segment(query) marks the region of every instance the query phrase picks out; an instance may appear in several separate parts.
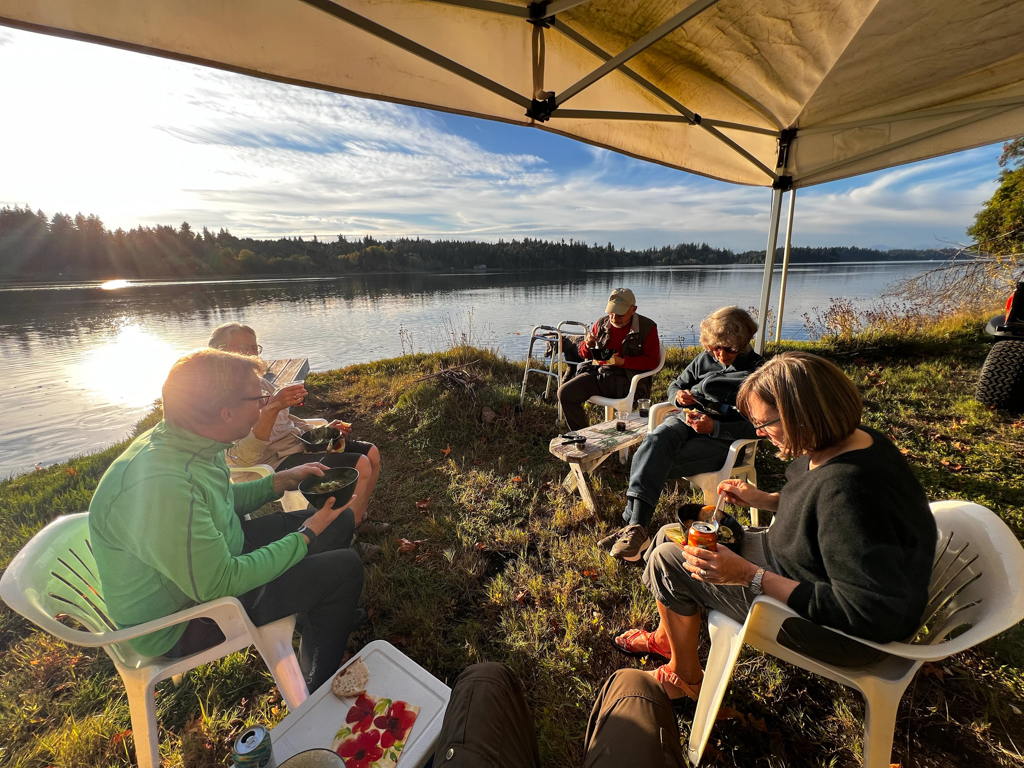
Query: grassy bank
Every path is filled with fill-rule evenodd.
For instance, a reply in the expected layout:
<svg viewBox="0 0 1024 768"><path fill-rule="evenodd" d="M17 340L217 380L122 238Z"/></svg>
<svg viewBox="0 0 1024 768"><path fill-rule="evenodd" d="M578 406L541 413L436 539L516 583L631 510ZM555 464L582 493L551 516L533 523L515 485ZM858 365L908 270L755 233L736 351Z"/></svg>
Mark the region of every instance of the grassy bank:
<svg viewBox="0 0 1024 768"><path fill-rule="evenodd" d="M531 397L522 413L517 410L522 367L484 351L464 348L440 354L408 356L310 376L309 413L342 415L381 450L384 468L370 511L396 524L382 563L368 567L365 599L371 618L353 640L353 649L377 637L391 642L449 684L465 665L482 660L504 660L522 677L537 721L544 765L579 765L586 718L602 680L627 661L611 649L610 637L623 627L654 625L657 611L635 568L618 566L593 545L617 524L628 471L613 460L603 465L593 483L602 515L595 517L559 486L565 466L548 455L548 441L555 435L554 408ZM1019 535L1024 535L1024 423L974 404L969 396L987 348L975 321L910 332L797 345L833 359L851 375L866 398L866 423L892 436L914 467L931 499L964 498L995 509ZM124 690L105 655L59 644L0 606L0 766L116 766L129 765L130 726ZM1024 748L1024 633L1017 628L969 652L923 669L902 700L893 759L904 766L1024 766L1018 746ZM746 649L725 702L727 718L717 722L704 764L748 766L858 765L863 707L857 694ZM157 689L164 755L169 765L224 765L231 735L250 722L274 723L286 713L258 656L242 653L189 674L180 688L166 684ZM0 563L6 564L25 540L54 515L86 508L92 487L121 447L0 483ZM470 363L483 380L472 395L421 378L439 367ZM759 485L773 491L782 483L784 465L764 451L758 459ZM670 380L693 355L693 350L672 350L654 391L663 395ZM670 488L657 512L666 523L689 492ZM400 536L419 543L412 552L398 552ZM492 425L480 421L484 405L498 416Z"/></svg>

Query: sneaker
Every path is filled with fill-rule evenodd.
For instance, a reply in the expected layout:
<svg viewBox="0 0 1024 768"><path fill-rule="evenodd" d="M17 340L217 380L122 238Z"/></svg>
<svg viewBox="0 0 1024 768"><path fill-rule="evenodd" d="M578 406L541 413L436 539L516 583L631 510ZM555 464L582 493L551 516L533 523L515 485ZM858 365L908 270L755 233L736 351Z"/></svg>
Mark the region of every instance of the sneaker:
<svg viewBox="0 0 1024 768"><path fill-rule="evenodd" d="M611 557L629 562L635 562L639 560L650 545L651 541L643 525L633 524L622 530L620 536L611 549Z"/></svg>
<svg viewBox="0 0 1024 768"><path fill-rule="evenodd" d="M601 549L610 550L621 535L625 532L626 528L621 528L614 531L609 535L602 538L597 542L597 546Z"/></svg>
<svg viewBox="0 0 1024 768"><path fill-rule="evenodd" d="M389 523L370 519L364 519L360 524L355 527L354 532L362 538L375 538L387 534L393 526Z"/></svg>

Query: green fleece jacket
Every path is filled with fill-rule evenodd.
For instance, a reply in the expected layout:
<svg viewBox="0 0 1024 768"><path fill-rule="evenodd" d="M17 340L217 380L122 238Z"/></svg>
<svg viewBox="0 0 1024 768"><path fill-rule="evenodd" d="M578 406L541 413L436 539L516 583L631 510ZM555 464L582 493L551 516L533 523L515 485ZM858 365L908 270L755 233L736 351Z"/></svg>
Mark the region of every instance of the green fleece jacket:
<svg viewBox="0 0 1024 768"><path fill-rule="evenodd" d="M108 468L95 491L89 510L90 537L104 597L111 618L121 629L163 617L193 605L226 596L239 596L280 576L306 555L306 541L298 532L244 555L240 518L279 496L273 491L273 477L232 485L224 453L229 444L216 442L163 421L136 439ZM153 657L167 652L184 633L185 623L136 638L132 644L139 653Z"/></svg>

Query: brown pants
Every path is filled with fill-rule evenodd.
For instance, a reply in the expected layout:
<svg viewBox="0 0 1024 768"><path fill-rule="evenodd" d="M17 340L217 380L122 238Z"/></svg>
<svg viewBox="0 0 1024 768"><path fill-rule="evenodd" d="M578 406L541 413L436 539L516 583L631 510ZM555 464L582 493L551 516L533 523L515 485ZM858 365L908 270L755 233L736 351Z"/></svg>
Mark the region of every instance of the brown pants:
<svg viewBox="0 0 1024 768"><path fill-rule="evenodd" d="M521 684L508 667L496 662L472 665L457 678L446 712L433 762L435 768L540 768L540 761L534 724ZM682 754L679 734L671 705L661 685L639 670L623 669L613 674L604 685L591 714L586 737L585 768L683 768L686 764Z"/></svg>

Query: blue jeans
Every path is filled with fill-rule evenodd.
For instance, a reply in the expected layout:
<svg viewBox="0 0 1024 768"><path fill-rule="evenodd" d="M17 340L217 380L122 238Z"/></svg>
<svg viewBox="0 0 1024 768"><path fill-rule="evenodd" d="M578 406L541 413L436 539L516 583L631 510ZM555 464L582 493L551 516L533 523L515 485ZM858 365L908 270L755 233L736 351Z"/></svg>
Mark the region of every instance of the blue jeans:
<svg viewBox="0 0 1024 768"><path fill-rule="evenodd" d="M688 426L683 418L678 415L669 415L657 429L647 435L633 456L627 500L636 499L644 503L632 503L628 501L623 517L627 525L636 524L647 526L650 522L666 481L670 479L690 476L719 470L725 462L732 440L701 435Z"/></svg>

